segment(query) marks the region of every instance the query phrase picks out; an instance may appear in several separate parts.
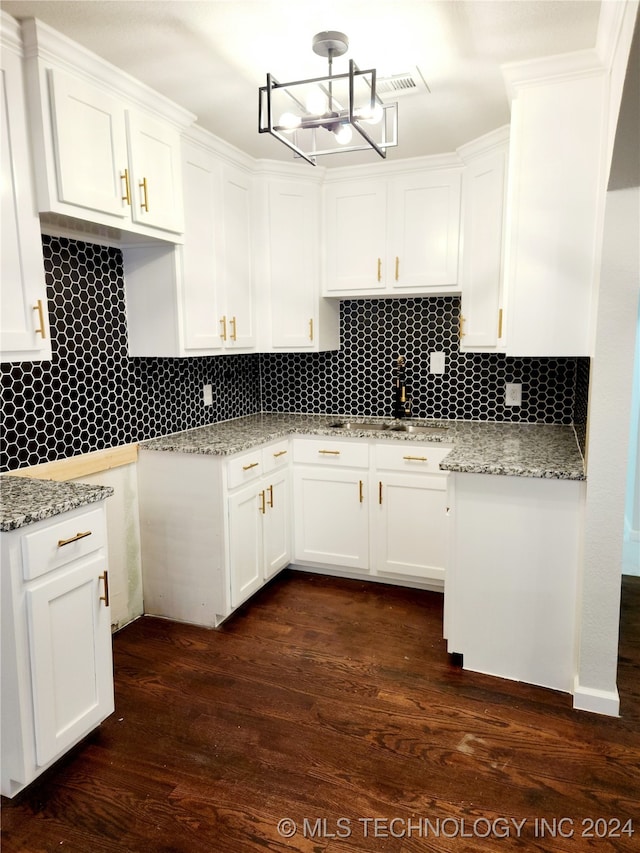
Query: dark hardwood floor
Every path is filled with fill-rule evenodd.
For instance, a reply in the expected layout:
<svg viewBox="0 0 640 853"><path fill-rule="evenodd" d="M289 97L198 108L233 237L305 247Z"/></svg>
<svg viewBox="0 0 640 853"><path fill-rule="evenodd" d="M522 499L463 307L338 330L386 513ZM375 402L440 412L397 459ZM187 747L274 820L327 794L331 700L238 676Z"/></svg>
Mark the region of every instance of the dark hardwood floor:
<svg viewBox="0 0 640 853"><path fill-rule="evenodd" d="M461 671L448 658L441 635L442 597L437 594L285 571L217 632L144 617L115 635L116 712L100 729L14 800L2 800L2 853L70 853L240 853L294 851L321 853L456 851L606 852L640 850L640 579L624 580L619 678L622 717L615 719L573 711L569 695Z"/></svg>

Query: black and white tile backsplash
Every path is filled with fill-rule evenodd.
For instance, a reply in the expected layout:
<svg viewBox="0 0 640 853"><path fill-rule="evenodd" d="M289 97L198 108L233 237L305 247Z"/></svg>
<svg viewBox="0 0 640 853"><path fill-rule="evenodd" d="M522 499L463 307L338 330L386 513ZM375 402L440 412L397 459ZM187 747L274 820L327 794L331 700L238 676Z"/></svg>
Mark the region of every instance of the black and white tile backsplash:
<svg viewBox="0 0 640 853"><path fill-rule="evenodd" d="M399 354L405 355L407 383L415 417L586 424L589 359L510 359L498 354L460 354L457 340L459 301L456 297L395 300L352 300L341 303L341 351L316 354L231 355L178 359L128 357L121 251L62 238L43 237L51 326L53 357L51 362L2 364L2 441L0 470L4 471L174 432L259 411L378 415L391 414L393 364ZM521 408L504 408L504 382L522 382L523 404ZM429 353L435 350L446 353L446 372L442 375L429 375ZM203 406L202 387L207 382L213 386L213 406Z"/></svg>

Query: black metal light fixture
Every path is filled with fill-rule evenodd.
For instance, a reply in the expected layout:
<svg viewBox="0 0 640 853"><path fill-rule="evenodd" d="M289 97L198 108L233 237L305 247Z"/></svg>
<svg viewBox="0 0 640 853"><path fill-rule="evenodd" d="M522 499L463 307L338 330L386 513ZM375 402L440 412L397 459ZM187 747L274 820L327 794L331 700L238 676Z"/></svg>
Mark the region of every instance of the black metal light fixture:
<svg viewBox="0 0 640 853"><path fill-rule="evenodd" d="M325 76L279 84L272 74L267 74L266 85L259 88L259 133L268 132L293 150L295 155L316 166L316 157L327 154L374 149L383 159L387 148L397 146L397 103L384 104L376 93L376 69L360 70L352 59L347 73L333 75L333 59L346 53L348 46L348 36L338 31L325 31L314 36L312 44L313 52L328 59L328 72Z"/></svg>

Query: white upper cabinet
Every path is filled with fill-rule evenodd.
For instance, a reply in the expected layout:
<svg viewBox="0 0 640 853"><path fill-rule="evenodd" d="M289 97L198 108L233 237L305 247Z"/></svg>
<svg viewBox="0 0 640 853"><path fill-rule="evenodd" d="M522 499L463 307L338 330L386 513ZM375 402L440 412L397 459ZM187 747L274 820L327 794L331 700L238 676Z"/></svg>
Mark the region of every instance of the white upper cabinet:
<svg viewBox="0 0 640 853"><path fill-rule="evenodd" d="M481 352L502 351L505 347L503 332L503 288L502 263L507 160L508 154L508 128L503 128L459 149L459 153L465 164L463 179L462 212L461 295L460 346L461 351Z"/></svg>
<svg viewBox="0 0 640 853"><path fill-rule="evenodd" d="M350 180L345 173L338 182L328 181L325 190L325 237L326 273L324 291L327 296L417 296L456 291L458 285L461 173L461 166L449 168L443 167L390 172L384 180L368 176Z"/></svg>
<svg viewBox="0 0 640 853"><path fill-rule="evenodd" d="M505 250L505 288L507 296L507 354L517 356L586 356L591 355L606 181L607 76L591 50L507 67L504 71L513 93Z"/></svg>
<svg viewBox="0 0 640 853"><path fill-rule="evenodd" d="M2 14L1 86L0 91L2 113L0 117L1 196L0 319L1 361L34 361L51 359L51 353L40 225L35 202L22 73L21 47L18 27L12 19Z"/></svg>
<svg viewBox="0 0 640 853"><path fill-rule="evenodd" d="M272 351L320 351L339 348L339 304L320 296L320 188L317 182L312 183L297 179L266 175L261 179L262 215L263 226L259 242L262 248L264 276L268 283L261 292L260 316L262 320L261 349Z"/></svg>
<svg viewBox="0 0 640 853"><path fill-rule="evenodd" d="M254 351L256 342L253 274L253 193L252 176L244 169L227 162L208 146L209 134L194 129L182 143L182 169L184 180L185 230L183 245L174 246L164 243L125 247L123 254L130 354L136 356L156 356L175 357Z"/></svg>
<svg viewBox="0 0 640 853"><path fill-rule="evenodd" d="M38 21L28 20L23 23L30 115L36 158L36 179L40 212L89 222L123 231L178 242L184 229L180 164L180 133L195 117Z"/></svg>

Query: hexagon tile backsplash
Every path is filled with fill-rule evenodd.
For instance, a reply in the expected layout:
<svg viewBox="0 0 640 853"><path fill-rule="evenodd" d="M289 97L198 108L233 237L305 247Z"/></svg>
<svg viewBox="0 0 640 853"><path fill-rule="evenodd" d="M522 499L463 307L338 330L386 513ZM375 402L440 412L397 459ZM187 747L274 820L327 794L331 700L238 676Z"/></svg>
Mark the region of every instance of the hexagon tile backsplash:
<svg viewBox="0 0 640 853"><path fill-rule="evenodd" d="M460 353L458 343L459 298L435 297L425 299L351 300L341 303L341 351L313 354L250 354L177 359L159 358L132 358L128 356L122 257L120 250L46 235L43 239L53 348L52 362L2 364L2 438L0 470L5 471L153 437L259 411L378 415L390 415L394 363L400 353L405 356L408 391L416 417L519 421L585 425L589 359L510 359L501 355ZM523 402L521 408L504 408L504 382L522 382ZM445 374L429 374L429 353L435 350L445 352ZM212 384L214 406L203 406L202 386Z"/></svg>

